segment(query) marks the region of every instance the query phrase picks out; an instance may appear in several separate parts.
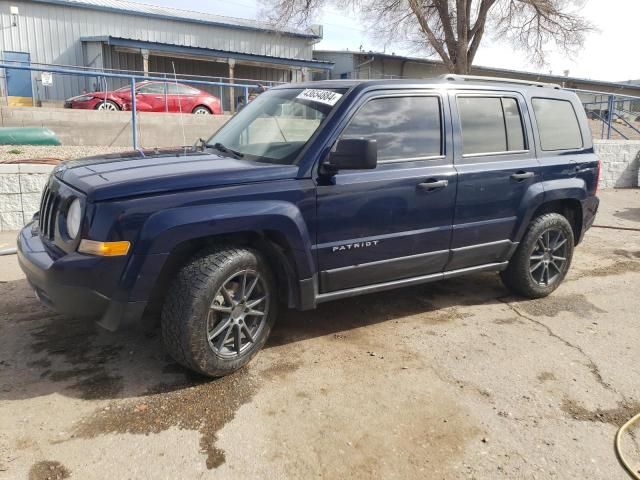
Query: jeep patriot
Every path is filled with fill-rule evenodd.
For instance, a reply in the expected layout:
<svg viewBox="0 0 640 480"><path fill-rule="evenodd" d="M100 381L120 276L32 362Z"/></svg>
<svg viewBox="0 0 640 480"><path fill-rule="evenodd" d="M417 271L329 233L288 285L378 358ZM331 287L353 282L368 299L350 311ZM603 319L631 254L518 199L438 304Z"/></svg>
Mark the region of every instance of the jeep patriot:
<svg viewBox="0 0 640 480"><path fill-rule="evenodd" d="M205 375L223 376L245 365L266 342L279 308L311 309L321 302L485 271L498 271L507 289L530 299L549 295L561 284L570 266L574 251L593 222L599 204L596 194L599 170L585 113L576 95L552 85L451 75L436 79L379 81L326 81L278 86L257 97L202 145L170 151L138 152L64 162L54 170L44 190L40 210L18 236L19 262L40 301L65 315L94 318L109 330L147 319L159 318L165 347L178 363Z"/></svg>

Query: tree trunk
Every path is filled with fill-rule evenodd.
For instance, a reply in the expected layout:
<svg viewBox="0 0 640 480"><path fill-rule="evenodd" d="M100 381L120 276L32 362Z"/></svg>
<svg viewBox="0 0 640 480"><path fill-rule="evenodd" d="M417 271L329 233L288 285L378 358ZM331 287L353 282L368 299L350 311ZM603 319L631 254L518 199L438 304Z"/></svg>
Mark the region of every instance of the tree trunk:
<svg viewBox="0 0 640 480"><path fill-rule="evenodd" d="M464 58L460 58L456 59L456 61L454 65L454 69L452 73L466 75L470 74L470 66L466 58L462 57Z"/></svg>

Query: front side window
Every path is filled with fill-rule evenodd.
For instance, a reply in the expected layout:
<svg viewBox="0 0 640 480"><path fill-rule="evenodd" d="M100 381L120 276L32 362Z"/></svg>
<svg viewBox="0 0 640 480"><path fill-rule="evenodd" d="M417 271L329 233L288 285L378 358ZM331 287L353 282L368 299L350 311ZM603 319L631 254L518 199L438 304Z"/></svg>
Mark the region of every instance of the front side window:
<svg viewBox="0 0 640 480"><path fill-rule="evenodd" d="M172 95L197 95L199 92L199 90L185 85L172 83L167 84L168 93Z"/></svg>
<svg viewBox="0 0 640 480"><path fill-rule="evenodd" d="M165 83L150 83L142 86L138 89L138 93L145 94L165 94Z"/></svg>
<svg viewBox="0 0 640 480"><path fill-rule="evenodd" d="M346 91L346 89L312 89L288 88L267 90L252 101L230 120L212 137L207 141L208 146L219 143L242 154L243 158L281 164L294 164L298 155Z"/></svg>
<svg viewBox="0 0 640 480"><path fill-rule="evenodd" d="M526 149L522 117L516 98L505 97L466 97L462 96L457 98L461 125L463 145L463 155L498 153L514 151L521 151Z"/></svg>
<svg viewBox="0 0 640 480"><path fill-rule="evenodd" d="M535 98L531 100L539 132L541 148L545 151L579 149L583 147L583 142L579 124L575 111L571 102L564 100L540 98Z"/></svg>
<svg viewBox="0 0 640 480"><path fill-rule="evenodd" d="M344 131L341 138L358 138L373 139L377 141L379 161L401 160L417 159L442 155L441 111L439 98L434 96L417 96L413 97L391 97L372 99L361 108Z"/></svg>

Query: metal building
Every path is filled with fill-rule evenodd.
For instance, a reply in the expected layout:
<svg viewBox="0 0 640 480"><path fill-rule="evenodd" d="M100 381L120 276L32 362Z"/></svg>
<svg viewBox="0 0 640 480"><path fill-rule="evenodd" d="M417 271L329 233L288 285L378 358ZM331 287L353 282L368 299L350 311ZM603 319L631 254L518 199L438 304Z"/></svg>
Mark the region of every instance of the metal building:
<svg viewBox="0 0 640 480"><path fill-rule="evenodd" d="M22 61L38 64L90 67L96 69L131 70L146 73L172 74L174 66L178 75L197 75L220 78L230 82L239 79L247 79L276 82L302 81L319 72L325 77L332 66L331 62L313 60L313 45L322 39L322 27L315 26L307 30L285 29L276 31L266 23L171 8L151 6L124 0L0 0L0 52L3 60ZM100 81L75 77L57 77L52 87L42 88L39 74L31 79L28 73L12 83L8 79L2 86L10 96L18 98L31 92L33 99L56 100L80 94L84 90L98 89ZM30 85L24 85L26 79L32 80Z"/></svg>
<svg viewBox="0 0 640 480"><path fill-rule="evenodd" d="M403 56L378 52L353 51L345 50L314 50L314 59L332 63L334 67L327 76L332 79L358 79L429 78L448 73L442 61L429 59ZM555 83L567 88L584 90L599 91L608 94L640 96L640 86L629 83L610 82L547 74L542 74L473 65L471 69L472 75L496 77L505 77L537 82ZM322 78L323 73L317 73L316 78Z"/></svg>

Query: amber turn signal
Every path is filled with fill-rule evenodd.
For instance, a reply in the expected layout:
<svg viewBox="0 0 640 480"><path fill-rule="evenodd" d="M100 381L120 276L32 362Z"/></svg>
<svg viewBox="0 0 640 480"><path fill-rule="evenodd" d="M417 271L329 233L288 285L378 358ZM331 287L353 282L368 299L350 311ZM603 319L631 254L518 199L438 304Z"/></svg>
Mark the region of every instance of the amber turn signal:
<svg viewBox="0 0 640 480"><path fill-rule="evenodd" d="M126 256L130 248L130 241L102 242L84 239L79 243L78 252L83 253L100 256Z"/></svg>

